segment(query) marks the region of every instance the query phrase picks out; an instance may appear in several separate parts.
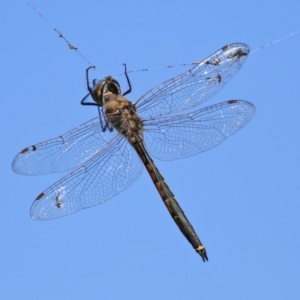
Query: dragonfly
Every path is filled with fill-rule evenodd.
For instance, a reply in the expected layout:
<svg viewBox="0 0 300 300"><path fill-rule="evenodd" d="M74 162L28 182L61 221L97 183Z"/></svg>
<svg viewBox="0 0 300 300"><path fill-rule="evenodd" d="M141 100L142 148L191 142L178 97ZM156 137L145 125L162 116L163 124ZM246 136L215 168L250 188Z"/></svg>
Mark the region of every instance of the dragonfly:
<svg viewBox="0 0 300 300"><path fill-rule="evenodd" d="M90 83L89 74L91 67L86 69L86 78L88 93L81 101L82 105L96 106L99 111L98 116L68 132L55 138L25 148L13 159L12 168L14 172L26 175L35 175L72 170L71 172L38 195L31 207L30 216L35 220L47 220L65 216L80 210L100 204L122 192L138 179L145 167L169 213L182 233L204 262L209 260L206 249L179 204L172 191L151 157L163 160L175 160L195 155L215 147L239 130L251 119L255 112L255 106L246 100L231 100L195 110L194 108L214 96L233 76L241 68L250 52L249 46L242 43L233 43L223 47L202 61L194 63L192 68L179 75L164 82L148 91L134 103L124 97L132 91L125 63L125 74L128 86L127 91L123 93L117 80L110 76L98 81L94 80Z"/></svg>

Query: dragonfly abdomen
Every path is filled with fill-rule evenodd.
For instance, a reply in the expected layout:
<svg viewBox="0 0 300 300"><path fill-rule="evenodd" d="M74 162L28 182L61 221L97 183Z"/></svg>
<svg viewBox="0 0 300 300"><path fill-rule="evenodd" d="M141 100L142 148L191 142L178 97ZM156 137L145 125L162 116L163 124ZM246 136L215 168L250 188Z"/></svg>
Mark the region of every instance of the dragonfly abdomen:
<svg viewBox="0 0 300 300"><path fill-rule="evenodd" d="M188 220L176 199L173 193L166 182L153 161L144 146L143 142L141 141L133 144L133 146L142 160L149 174L155 185L155 186L161 197L171 216L177 225L180 230L196 251L202 258L204 262L208 260L206 250L199 238L190 222Z"/></svg>

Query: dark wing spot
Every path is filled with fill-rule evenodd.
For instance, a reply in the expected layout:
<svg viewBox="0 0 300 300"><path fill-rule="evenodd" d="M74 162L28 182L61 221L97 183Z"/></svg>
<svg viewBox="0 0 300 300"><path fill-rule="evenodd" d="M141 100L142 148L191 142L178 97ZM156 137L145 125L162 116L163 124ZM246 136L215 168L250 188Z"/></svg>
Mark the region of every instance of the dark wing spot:
<svg viewBox="0 0 300 300"><path fill-rule="evenodd" d="M23 154L29 151L29 148L26 148L24 149L19 153Z"/></svg>
<svg viewBox="0 0 300 300"><path fill-rule="evenodd" d="M232 100L228 101L228 104L233 104L237 103L237 100Z"/></svg>
<svg viewBox="0 0 300 300"><path fill-rule="evenodd" d="M227 45L223 47L222 50L224 51L228 50L231 46L229 45Z"/></svg>
<svg viewBox="0 0 300 300"><path fill-rule="evenodd" d="M39 200L45 196L45 195L46 194L42 193L35 199L38 200Z"/></svg>

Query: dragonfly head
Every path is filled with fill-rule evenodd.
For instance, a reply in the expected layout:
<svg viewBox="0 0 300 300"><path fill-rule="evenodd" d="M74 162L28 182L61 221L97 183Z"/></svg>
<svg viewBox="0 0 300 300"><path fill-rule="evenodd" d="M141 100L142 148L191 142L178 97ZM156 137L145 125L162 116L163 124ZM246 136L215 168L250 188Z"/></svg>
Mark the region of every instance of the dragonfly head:
<svg viewBox="0 0 300 300"><path fill-rule="evenodd" d="M117 81L110 76L109 76L102 80L94 83L93 92L93 98L98 105L103 106L108 100L110 94L119 95L121 94L121 90L120 85Z"/></svg>

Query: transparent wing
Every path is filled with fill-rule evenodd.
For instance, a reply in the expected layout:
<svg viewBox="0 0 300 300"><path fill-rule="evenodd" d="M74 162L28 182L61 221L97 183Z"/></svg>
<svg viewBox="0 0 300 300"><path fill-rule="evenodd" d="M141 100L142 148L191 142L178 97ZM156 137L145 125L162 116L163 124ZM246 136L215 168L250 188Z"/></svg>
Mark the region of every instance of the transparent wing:
<svg viewBox="0 0 300 300"><path fill-rule="evenodd" d="M148 150L151 155L162 160L172 160L192 156L210 149L218 145L231 135L240 129L251 119L255 112L255 107L250 103L246 101L236 100L232 100L204 108L188 114L164 117L145 121L145 130L144 139Z"/></svg>
<svg viewBox="0 0 300 300"><path fill-rule="evenodd" d="M103 132L100 124L99 117L93 119L60 136L32 146L24 149L14 158L12 165L13 171L20 174L29 175L33 175L44 174L54 172L61 172L72 169L79 166L87 161L112 138L118 133L108 131Z"/></svg>
<svg viewBox="0 0 300 300"><path fill-rule="evenodd" d="M197 64L191 69L165 82L150 90L145 94L135 103L139 114L142 118L147 119L161 116L185 110L200 104L207 100L217 93L231 78L241 67L245 61L250 49L246 44L238 43L225 46L204 60Z"/></svg>
<svg viewBox="0 0 300 300"><path fill-rule="evenodd" d="M140 159L131 145L120 134L99 151L87 162L82 166L60 180L51 186L38 196L31 207L31 218L38 220L43 220L52 219L64 216L85 208L99 204L105 201L121 192L133 183L141 174L143 167Z"/></svg>

